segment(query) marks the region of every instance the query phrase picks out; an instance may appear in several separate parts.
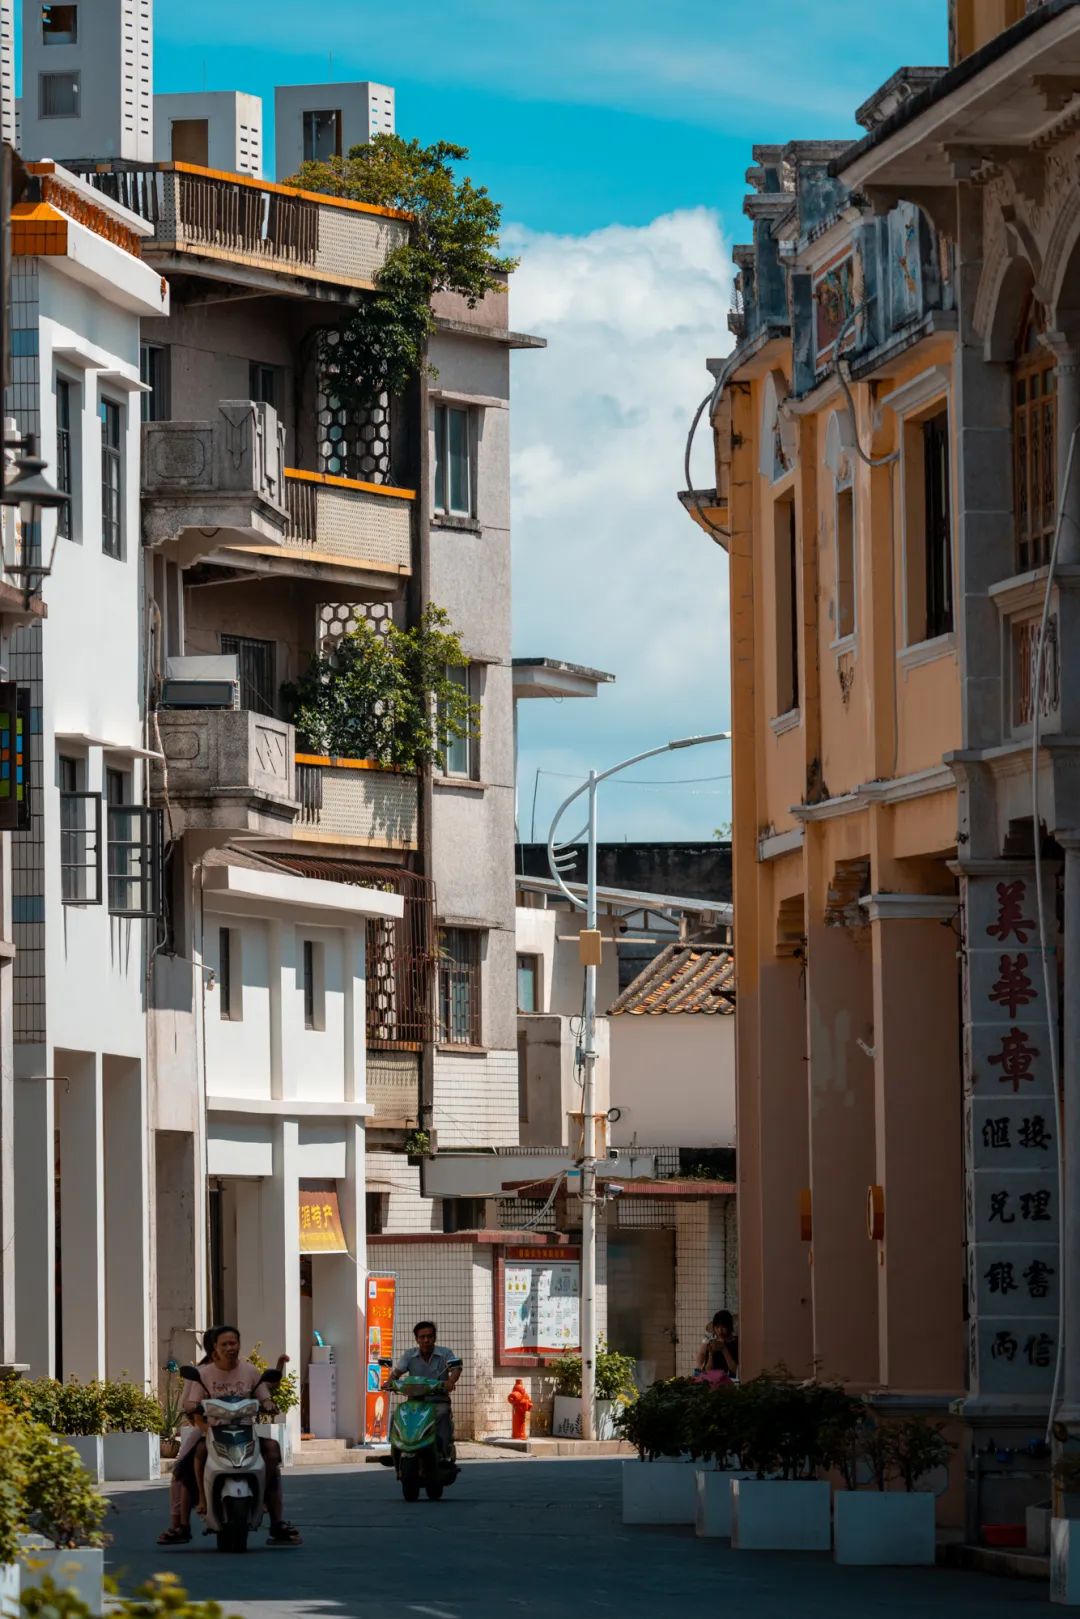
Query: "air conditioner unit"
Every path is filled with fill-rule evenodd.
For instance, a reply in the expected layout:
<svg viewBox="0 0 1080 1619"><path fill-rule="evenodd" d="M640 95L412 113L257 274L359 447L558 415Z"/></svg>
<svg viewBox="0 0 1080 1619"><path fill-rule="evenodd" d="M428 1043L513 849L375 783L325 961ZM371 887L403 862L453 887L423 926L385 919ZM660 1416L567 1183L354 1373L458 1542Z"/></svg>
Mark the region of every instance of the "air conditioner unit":
<svg viewBox="0 0 1080 1619"><path fill-rule="evenodd" d="M219 656L168 657L166 665L166 677L162 684L160 707L170 709L240 709L240 697L237 656Z"/></svg>

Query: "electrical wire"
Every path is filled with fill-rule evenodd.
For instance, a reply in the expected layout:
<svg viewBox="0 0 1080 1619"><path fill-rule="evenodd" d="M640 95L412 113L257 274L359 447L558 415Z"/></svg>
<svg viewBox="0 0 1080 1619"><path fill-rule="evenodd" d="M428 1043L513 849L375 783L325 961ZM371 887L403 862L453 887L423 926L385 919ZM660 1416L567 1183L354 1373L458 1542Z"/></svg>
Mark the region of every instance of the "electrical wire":
<svg viewBox="0 0 1080 1619"><path fill-rule="evenodd" d="M1080 428L1079 423L1070 440L1048 568L1039 631L1033 686L1033 714L1031 760L1031 785L1036 901L1052 1081L1057 1108L1058 1219L1059 1223L1058 1343L1047 1430L1050 1439L1059 1398L1064 1359L1065 1265L1064 1193L1065 1187L1065 1166L1063 1133L1064 1107L1058 1051L1057 1031L1051 1025L1052 990L1051 962L1042 876L1041 821L1039 782L1040 718L1042 686L1053 586Z"/></svg>
<svg viewBox="0 0 1080 1619"><path fill-rule="evenodd" d="M840 330L834 348L834 373L840 383L850 416L855 449L861 460L872 469L889 466L899 460L900 454L899 448L885 456L875 458L863 449L859 441L856 409L848 378L845 374L842 347L848 332L854 325L855 321L866 311L875 300L871 297L852 310Z"/></svg>
<svg viewBox="0 0 1080 1619"><path fill-rule="evenodd" d="M731 771L717 775L698 778L623 778L613 779L613 784L629 786L650 786L663 787L679 785L690 785L732 780ZM537 775L561 779L580 779L579 773L562 772L542 769L537 769Z"/></svg>

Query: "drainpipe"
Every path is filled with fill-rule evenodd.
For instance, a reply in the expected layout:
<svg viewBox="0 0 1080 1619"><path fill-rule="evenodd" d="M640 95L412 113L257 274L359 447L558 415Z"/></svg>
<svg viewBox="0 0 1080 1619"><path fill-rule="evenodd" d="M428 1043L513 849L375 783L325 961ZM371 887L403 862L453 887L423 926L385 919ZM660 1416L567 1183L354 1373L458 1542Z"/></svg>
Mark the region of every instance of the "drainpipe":
<svg viewBox="0 0 1080 1619"><path fill-rule="evenodd" d="M415 392L418 448L417 467L417 499L415 503L414 567L408 594L411 621L417 623L431 599L430 574L431 482L429 418L430 414L427 352L426 347ZM432 808L433 794L431 769L423 768L418 783L418 853L421 873L433 878ZM423 1041L420 1063L418 1110L419 1129L432 1133L434 1082L434 1038ZM425 1165L422 1159L420 1178L422 1195L426 1195ZM432 996L438 992L434 983L431 989Z"/></svg>

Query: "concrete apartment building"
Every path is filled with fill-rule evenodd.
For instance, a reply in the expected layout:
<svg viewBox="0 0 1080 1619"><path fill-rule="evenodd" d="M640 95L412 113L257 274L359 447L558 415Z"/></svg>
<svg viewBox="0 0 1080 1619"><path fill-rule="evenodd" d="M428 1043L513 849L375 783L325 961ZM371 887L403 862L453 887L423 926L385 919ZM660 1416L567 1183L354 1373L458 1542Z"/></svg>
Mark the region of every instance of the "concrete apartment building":
<svg viewBox="0 0 1080 1619"><path fill-rule="evenodd" d="M121 98L109 122L93 94L98 66L130 19L122 7L103 29L82 4L25 9L24 84L41 117L27 122L27 142L69 155L83 179L52 176L138 232L142 273L156 288L155 316L124 363L127 499L141 502L142 551L131 545L135 681L114 683L133 703L137 768L150 762L147 815L162 832L161 897L149 949L124 957L140 993L133 1003L148 1150L139 1156L148 1260L138 1276L149 1339L123 1366L147 1370L191 1353L194 1329L223 1314L304 1371L314 1328L338 1348L340 1436L360 1438L364 1281L369 1263L398 1273L399 1328L407 1339L413 1312L429 1313L432 1251L390 1251L394 1238L456 1234L467 1216L427 1185L428 1149L518 1144L513 857L513 720L510 659L509 352L540 343L510 331L507 295L491 295L476 309L440 295L431 358L439 377L357 418L338 406L314 339L371 294L381 262L411 229L407 216L292 190L258 178L256 113L242 96L161 98L158 140ZM463 676L480 716L475 734L449 746L445 770L420 775L301 752L280 692L357 622L413 624L432 602L446 609L471 661ZM278 150L312 156L308 113L330 110L345 146L393 123L393 93L376 86L293 87L278 98ZM117 723L89 714L62 721L87 752L90 788L124 738ZM322 1195L337 1209L337 1252L308 1240L303 1211ZM139 6L129 89L150 79L149 5ZM33 1363L45 1366L49 1326L38 1313ZM71 92L58 112L49 78L57 72ZM66 1049L45 1066L66 1078L74 1063ZM97 1361L64 1357L64 1367L90 1375ZM140 533L133 503L124 535Z"/></svg>
<svg viewBox="0 0 1080 1619"><path fill-rule="evenodd" d="M683 498L700 525L728 551L731 566L742 1355L748 1370L780 1360L843 1377L885 1409L922 1409L959 1418L968 1491L960 1501L960 1468L940 1512L945 1521L1010 1522L1049 1491L1041 1451L1058 1363L1060 1277L1068 1338L1076 1235L1058 1197L1054 1050L1062 1038L1066 1186L1071 1185L1074 917L1068 873L1076 820L1069 781L1067 634L1074 525L1067 519L1050 576L1058 502L1073 512L1076 483L1065 481L1079 405L1074 386L1077 222L1070 177L1080 13L1074 4L960 4L950 6L951 67L902 69L858 111L864 139L754 149L751 244L736 249L735 353L712 367L717 489ZM1056 1416L1073 1421L1075 1356L1065 1355Z"/></svg>

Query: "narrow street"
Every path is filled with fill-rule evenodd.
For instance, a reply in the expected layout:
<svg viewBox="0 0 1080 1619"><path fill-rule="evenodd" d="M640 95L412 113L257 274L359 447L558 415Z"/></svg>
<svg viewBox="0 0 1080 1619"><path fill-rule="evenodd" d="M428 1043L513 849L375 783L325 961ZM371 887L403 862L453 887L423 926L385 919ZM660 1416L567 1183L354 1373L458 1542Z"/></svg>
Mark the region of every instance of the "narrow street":
<svg viewBox="0 0 1080 1619"><path fill-rule="evenodd" d="M697 1541L689 1528L623 1528L619 1514L619 1461L519 1461L510 1459L469 1464L442 1503L405 1506L389 1471L369 1466L291 1474L287 1482L289 1512L305 1533L300 1551L272 1551L259 1544L245 1558L220 1557L210 1541L165 1553L153 1541L166 1516L165 1488L137 1489L113 1495L111 1569L126 1589L158 1569L172 1568L193 1596L216 1599L244 1619L326 1616L330 1619L496 1619L510 1611L538 1619L559 1619L572 1609L587 1615L641 1616L726 1610L760 1619L859 1619L867 1613L933 1619L1002 1619L1047 1607L1045 1586L948 1571L837 1568L825 1557L735 1554L723 1543Z"/></svg>

